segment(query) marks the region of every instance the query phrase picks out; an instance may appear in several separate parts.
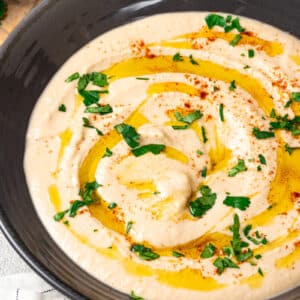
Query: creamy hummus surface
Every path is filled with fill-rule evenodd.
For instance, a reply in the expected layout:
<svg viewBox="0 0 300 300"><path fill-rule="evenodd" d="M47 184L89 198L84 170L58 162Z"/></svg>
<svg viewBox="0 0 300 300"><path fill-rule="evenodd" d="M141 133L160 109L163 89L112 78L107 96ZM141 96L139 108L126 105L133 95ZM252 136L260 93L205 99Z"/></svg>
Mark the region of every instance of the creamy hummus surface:
<svg viewBox="0 0 300 300"><path fill-rule="evenodd" d="M268 25L242 17L197 12L164 14L147 18L113 30L95 39L70 58L53 78L41 96L34 110L28 130L25 157L25 172L34 204L43 223L61 248L80 266L101 281L130 295L131 299L245 299L266 299L297 286L300 280L300 44L297 39Z"/></svg>

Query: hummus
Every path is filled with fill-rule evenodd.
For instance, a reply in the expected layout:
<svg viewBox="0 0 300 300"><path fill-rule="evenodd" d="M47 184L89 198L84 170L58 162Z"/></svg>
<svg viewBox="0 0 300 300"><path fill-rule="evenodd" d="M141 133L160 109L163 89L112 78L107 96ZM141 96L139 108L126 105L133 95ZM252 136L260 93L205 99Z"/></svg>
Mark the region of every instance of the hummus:
<svg viewBox="0 0 300 300"><path fill-rule="evenodd" d="M268 25L242 17L197 12L164 14L147 18L113 30L97 38L81 49L65 63L50 82L37 103L29 124L24 164L27 180L35 207L44 225L61 248L80 266L98 279L123 292L149 299L266 299L296 286L300 280L300 128L300 44L297 39Z"/></svg>

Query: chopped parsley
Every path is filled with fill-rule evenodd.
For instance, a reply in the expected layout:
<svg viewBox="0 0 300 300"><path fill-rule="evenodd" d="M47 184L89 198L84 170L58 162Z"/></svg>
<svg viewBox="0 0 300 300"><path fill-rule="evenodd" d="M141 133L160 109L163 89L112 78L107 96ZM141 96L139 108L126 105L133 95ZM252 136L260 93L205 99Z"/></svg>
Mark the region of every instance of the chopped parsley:
<svg viewBox="0 0 300 300"><path fill-rule="evenodd" d="M263 278L264 276L264 274L261 268L259 266L258 270L258 274L262 276Z"/></svg>
<svg viewBox="0 0 300 300"><path fill-rule="evenodd" d="M179 52L177 53L173 56L173 61L177 62L182 61L184 60L182 56L181 56Z"/></svg>
<svg viewBox="0 0 300 300"><path fill-rule="evenodd" d="M113 112L113 111L112 107L108 104L105 105L101 106L98 106L88 107L85 109L85 113L94 113L102 115L108 114L112 112Z"/></svg>
<svg viewBox="0 0 300 300"><path fill-rule="evenodd" d="M291 98L290 100L289 100L285 103L284 108L287 108L291 106L292 102Z"/></svg>
<svg viewBox="0 0 300 300"><path fill-rule="evenodd" d="M129 233L132 227L133 223L132 221L129 221L126 226L126 231L125 231L127 235Z"/></svg>
<svg viewBox="0 0 300 300"><path fill-rule="evenodd" d="M254 256L256 260L257 259L258 260L262 258L262 255L260 254L258 254Z"/></svg>
<svg viewBox="0 0 300 300"><path fill-rule="evenodd" d="M292 92L291 95L291 99L296 102L300 102L300 92Z"/></svg>
<svg viewBox="0 0 300 300"><path fill-rule="evenodd" d="M255 54L254 50L252 49L248 49L248 56L249 58L253 58Z"/></svg>
<svg viewBox="0 0 300 300"><path fill-rule="evenodd" d="M131 293L129 297L129 300L143 300L145 299L141 297L136 295L133 290L132 292L131 290Z"/></svg>
<svg viewBox="0 0 300 300"><path fill-rule="evenodd" d="M98 135L103 136L102 130L101 132L98 128L94 127L96 126L91 125L89 119L85 117L82 118L83 122L83 126L87 128L90 128L95 129Z"/></svg>
<svg viewBox="0 0 300 300"><path fill-rule="evenodd" d="M236 85L235 80L232 80L230 83L229 89L230 91L234 91L236 89Z"/></svg>
<svg viewBox="0 0 300 300"><path fill-rule="evenodd" d="M108 157L112 156L113 152L108 148L106 146L106 149L104 155L101 157L105 158L103 157Z"/></svg>
<svg viewBox="0 0 300 300"><path fill-rule="evenodd" d="M100 187L100 185L95 181L93 182L86 183L83 190L80 190L79 194L82 198L82 200L77 200L73 201L69 208L69 209L59 212L53 216L55 221L59 221L63 219L66 214L69 213L69 217L75 217L79 208L90 205L95 202L95 199L93 198L93 194L96 189Z"/></svg>
<svg viewBox="0 0 300 300"><path fill-rule="evenodd" d="M174 115L178 122L179 121L185 123L189 125L191 125L193 122L202 118L203 114L200 110L195 110L195 111L190 113L183 117L180 113L181 112L174 112Z"/></svg>
<svg viewBox="0 0 300 300"><path fill-rule="evenodd" d="M264 139L271 138L275 137L275 133L274 132L266 131L261 131L259 128L255 127L252 132L254 136L258 139Z"/></svg>
<svg viewBox="0 0 300 300"><path fill-rule="evenodd" d="M148 80L151 78L145 77L136 77L137 80Z"/></svg>
<svg viewBox="0 0 300 300"><path fill-rule="evenodd" d="M265 157L261 154L258 155L260 163L264 165L268 164L267 163Z"/></svg>
<svg viewBox="0 0 300 300"><path fill-rule="evenodd" d="M228 256L229 257L233 255L234 254L233 251L232 247L225 246L224 248L223 246L223 250L224 254Z"/></svg>
<svg viewBox="0 0 300 300"><path fill-rule="evenodd" d="M258 167L257 165L257 170L258 172L262 171L262 167L259 165Z"/></svg>
<svg viewBox="0 0 300 300"><path fill-rule="evenodd" d="M209 244L205 246L204 250L202 251L201 256L203 258L209 258L213 256L215 252L216 248L213 244L209 243Z"/></svg>
<svg viewBox="0 0 300 300"><path fill-rule="evenodd" d="M1 22L4 18L6 14L7 10L7 5L5 1L1 0L0 1L0 24L1 26Z"/></svg>
<svg viewBox="0 0 300 300"><path fill-rule="evenodd" d="M141 156L149 152L150 152L155 155L157 155L161 153L165 148L167 146L160 144L149 144L131 150L131 151L136 157Z"/></svg>
<svg viewBox="0 0 300 300"><path fill-rule="evenodd" d="M191 127L188 125L172 125L172 128L175 130L185 130Z"/></svg>
<svg viewBox="0 0 300 300"><path fill-rule="evenodd" d="M239 268L237 264L235 264L232 260L227 257L221 258L222 257L218 257L214 262L213 265L217 268L218 274L222 274L226 268Z"/></svg>
<svg viewBox="0 0 300 300"><path fill-rule="evenodd" d="M205 185L204 185L199 188L200 194L201 192L201 197L199 197L195 200L191 202L190 201L189 207L190 213L195 217L201 217L209 210L214 206L217 197L216 193L213 193L209 187Z"/></svg>
<svg viewBox="0 0 300 300"><path fill-rule="evenodd" d="M201 175L204 179L207 175L207 167L206 166L202 169L201 174Z"/></svg>
<svg viewBox="0 0 300 300"><path fill-rule="evenodd" d="M202 135L203 143L205 143L209 140L208 139L206 135L206 131L204 127L202 125L201 130Z"/></svg>
<svg viewBox="0 0 300 300"><path fill-rule="evenodd" d="M133 244L130 250L135 253L143 260L149 261L157 259L161 256L160 255L154 252L149 248L148 248L141 244Z"/></svg>
<svg viewBox="0 0 300 300"><path fill-rule="evenodd" d="M79 91L79 93L83 98L83 102L85 105L86 106L90 106L90 105L98 103L99 99L99 96L100 92L95 90L88 91L84 90Z"/></svg>
<svg viewBox="0 0 300 300"><path fill-rule="evenodd" d="M243 232L246 238L250 241L256 245L265 244L267 243L267 241L265 237L261 238L261 235L260 235L257 230L255 233L256 238L253 238L250 234L251 229L252 231L252 226L253 225L249 224L243 229Z"/></svg>
<svg viewBox="0 0 300 300"><path fill-rule="evenodd" d="M224 105L222 102L219 107L219 113L221 122L224 122L225 121L224 116Z"/></svg>
<svg viewBox="0 0 300 300"><path fill-rule="evenodd" d="M199 150L196 151L198 155L203 155L204 154L203 151Z"/></svg>
<svg viewBox="0 0 300 300"><path fill-rule="evenodd" d="M65 82L69 83L67 82L71 82L78 79L80 76L81 75L77 72L75 73L74 73L68 77L65 81Z"/></svg>
<svg viewBox="0 0 300 300"><path fill-rule="evenodd" d="M108 206L109 209L113 209L117 207L117 204L115 202L111 202Z"/></svg>
<svg viewBox="0 0 300 300"><path fill-rule="evenodd" d="M237 165L230 169L228 173L229 178L230 177L233 177L237 175L239 173L245 171L247 171L247 166L246 168L245 161L242 159L238 159L238 161Z"/></svg>
<svg viewBox="0 0 300 300"><path fill-rule="evenodd" d="M211 29L215 26L223 27L225 32L229 32L234 29L239 30L237 31L242 32L246 30L240 25L239 18L237 17L233 19L231 15L228 15L226 18L220 15L214 14L213 13L206 16L205 20L207 25L209 29Z"/></svg>
<svg viewBox="0 0 300 300"><path fill-rule="evenodd" d="M240 34L236 34L238 35L234 35L236 36L231 40L229 44L234 47L235 46L237 45L242 38L242 35Z"/></svg>
<svg viewBox="0 0 300 300"><path fill-rule="evenodd" d="M199 63L194 59L192 55L190 55L189 58L190 63L194 65L199 65Z"/></svg>
<svg viewBox="0 0 300 300"><path fill-rule="evenodd" d="M274 109L272 109L270 116L272 118L276 119L276 121L274 121L270 122L270 129L273 130L284 130L289 131L295 136L300 135L300 126L299 128L300 122L300 116L296 116L292 119L290 119L289 120L288 115L282 116L276 115L276 113Z"/></svg>
<svg viewBox="0 0 300 300"><path fill-rule="evenodd" d="M175 257L179 258L180 257L184 257L184 254L181 253L176 251L172 251L172 255Z"/></svg>
<svg viewBox="0 0 300 300"><path fill-rule="evenodd" d="M66 106L63 104L61 104L58 109L60 112L66 112Z"/></svg>
<svg viewBox="0 0 300 300"><path fill-rule="evenodd" d="M243 68L244 70L245 68L245 70L250 68L250 66L249 65L245 65Z"/></svg>
<svg viewBox="0 0 300 300"><path fill-rule="evenodd" d="M129 147L134 148L138 146L139 146L139 140L140 136L137 132L134 127L131 126L124 123L120 123L114 127L117 132L122 135L125 141L129 146Z"/></svg>
<svg viewBox="0 0 300 300"><path fill-rule="evenodd" d="M289 153L290 156L295 150L299 150L300 148L300 147L292 147L290 146L286 143L284 147L285 151Z"/></svg>
<svg viewBox="0 0 300 300"><path fill-rule="evenodd" d="M250 204L250 200L249 197L237 196L227 196L223 202L223 204L224 204L231 207L236 208L237 208L243 211L247 209L248 208Z"/></svg>

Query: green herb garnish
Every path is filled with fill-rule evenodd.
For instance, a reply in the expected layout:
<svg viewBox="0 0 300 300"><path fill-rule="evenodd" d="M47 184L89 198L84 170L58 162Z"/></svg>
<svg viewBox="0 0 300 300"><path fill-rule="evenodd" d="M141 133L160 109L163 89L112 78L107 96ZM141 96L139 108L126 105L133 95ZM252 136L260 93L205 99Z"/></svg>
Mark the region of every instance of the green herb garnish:
<svg viewBox="0 0 300 300"><path fill-rule="evenodd" d="M157 259L161 256L160 255L154 252L149 248L148 248L141 244L134 244L131 248L130 250L135 253L137 253L140 258L144 260L149 261Z"/></svg>
<svg viewBox="0 0 300 300"><path fill-rule="evenodd" d="M296 102L300 102L300 92L292 92L291 95L291 99Z"/></svg>
<svg viewBox="0 0 300 300"><path fill-rule="evenodd" d="M175 257L179 258L180 257L184 257L184 254L181 253L176 251L172 251L172 255Z"/></svg>
<svg viewBox="0 0 300 300"><path fill-rule="evenodd" d="M66 112L66 106L63 104L61 104L58 109L60 112Z"/></svg>
<svg viewBox="0 0 300 300"><path fill-rule="evenodd" d="M165 148L167 146L160 144L147 144L149 145L145 145L138 148L132 149L131 151L136 157L141 156L149 152L156 155L161 153Z"/></svg>
<svg viewBox="0 0 300 300"><path fill-rule="evenodd" d="M137 80L149 80L149 78L147 77L136 77Z"/></svg>
<svg viewBox="0 0 300 300"><path fill-rule="evenodd" d="M194 59L192 55L190 55L189 58L190 63L194 65L199 65L199 63Z"/></svg>
<svg viewBox="0 0 300 300"><path fill-rule="evenodd" d="M209 14L205 19L207 25L209 29L211 29L215 26L225 27L224 26L226 25L226 21L224 17L220 15L214 14Z"/></svg>
<svg viewBox="0 0 300 300"><path fill-rule="evenodd" d="M207 167L206 166L202 169L201 174L201 175L204 179L207 175Z"/></svg>
<svg viewBox="0 0 300 300"><path fill-rule="evenodd" d="M221 258L222 257L218 257L214 262L213 265L216 267L219 274L222 274L226 268L239 268L237 264L235 264L232 260L227 257Z"/></svg>
<svg viewBox="0 0 300 300"><path fill-rule="evenodd" d="M219 107L219 113L221 122L224 122L225 121L224 116L224 105L222 102Z"/></svg>
<svg viewBox="0 0 300 300"><path fill-rule="evenodd" d="M291 106L292 102L291 98L290 100L289 100L285 103L284 108L287 108Z"/></svg>
<svg viewBox="0 0 300 300"><path fill-rule="evenodd" d="M245 171L247 171L247 166L246 168L245 161L242 159L238 159L238 161L237 165L230 169L228 173L229 178L230 177L233 177L237 175L239 173Z"/></svg>
<svg viewBox="0 0 300 300"><path fill-rule="evenodd" d="M265 131L261 131L259 128L255 127L252 132L254 136L258 139L264 139L271 138L275 137L275 133L273 132Z"/></svg>
<svg viewBox="0 0 300 300"><path fill-rule="evenodd" d="M213 244L209 243L209 244L205 246L204 250L202 251L201 256L203 258L209 258L213 256L215 252L216 248Z"/></svg>
<svg viewBox="0 0 300 300"><path fill-rule="evenodd" d="M109 209L113 209L117 207L117 204L115 202L111 202L108 206Z"/></svg>
<svg viewBox="0 0 300 300"><path fill-rule="evenodd" d="M185 130L191 127L188 125L172 125L172 128L175 130Z"/></svg>
<svg viewBox="0 0 300 300"><path fill-rule="evenodd" d="M255 54L254 50L252 49L248 49L248 56L249 58L253 58Z"/></svg>
<svg viewBox="0 0 300 300"><path fill-rule="evenodd" d="M131 126L124 123L120 123L122 124L119 124L114 127L117 132L122 135L125 141L129 146L129 147L134 148L138 146L139 146L139 140L140 136L137 132L134 127Z"/></svg>
<svg viewBox="0 0 300 300"><path fill-rule="evenodd" d="M258 166L257 167L257 171L260 171L258 172L262 171L262 167L260 165Z"/></svg>
<svg viewBox="0 0 300 300"><path fill-rule="evenodd" d="M236 89L236 85L235 80L232 80L230 83L229 89L230 91L234 91Z"/></svg>
<svg viewBox="0 0 300 300"><path fill-rule="evenodd" d="M145 299L141 297L136 295L133 290L132 292L131 290L131 293L129 299L130 300L143 300Z"/></svg>
<svg viewBox="0 0 300 300"><path fill-rule="evenodd" d="M183 117L180 113L176 111L174 114L175 118L179 121L190 125L191 124L195 121L201 119L203 115L201 111L199 110L195 110L194 112L190 113L187 115Z"/></svg>
<svg viewBox="0 0 300 300"><path fill-rule="evenodd" d="M231 40L229 44L234 47L235 46L237 45L242 38L241 34L237 34L237 36L236 34L232 41Z"/></svg>
<svg viewBox="0 0 300 300"><path fill-rule="evenodd" d="M132 221L129 221L126 226L126 231L125 231L127 235L129 233L132 227L133 223Z"/></svg>
<svg viewBox="0 0 300 300"><path fill-rule="evenodd" d="M253 256L258 260L262 258L262 255L260 254L256 254L258 255Z"/></svg>
<svg viewBox="0 0 300 300"><path fill-rule="evenodd" d="M201 130L202 135L203 143L205 143L209 140L208 139L206 135L206 131L204 127L202 125Z"/></svg>
<svg viewBox="0 0 300 300"><path fill-rule="evenodd" d="M177 53L173 56L173 61L177 62L182 61L184 60L182 56L181 56L179 52Z"/></svg>
<svg viewBox="0 0 300 300"><path fill-rule="evenodd" d="M189 203L189 209L191 213L194 217L201 217L209 210L214 206L217 197L216 193L213 193L209 187L205 185L204 185L199 188L200 194L201 192L201 197L199 197L195 200Z"/></svg>
<svg viewBox="0 0 300 300"><path fill-rule="evenodd" d="M88 107L85 109L85 113L94 113L102 115L108 114L112 112L113 112L113 111L112 107L108 104L101 106L92 106Z"/></svg>
<svg viewBox="0 0 300 300"><path fill-rule="evenodd" d="M71 82L79 78L80 76L81 75L77 72L75 73L74 73L68 77L65 81L65 82L69 83L67 82Z"/></svg>
<svg viewBox="0 0 300 300"><path fill-rule="evenodd" d="M198 155L203 155L204 154L203 151L199 150L196 151Z"/></svg>
<svg viewBox="0 0 300 300"><path fill-rule="evenodd" d="M258 155L260 163L264 165L268 164L267 163L265 157L261 154Z"/></svg>
<svg viewBox="0 0 300 300"><path fill-rule="evenodd" d="M79 91L79 93L83 98L83 102L85 105L86 106L90 106L90 105L98 103L99 99L99 91L92 90L90 91L83 90Z"/></svg>
<svg viewBox="0 0 300 300"><path fill-rule="evenodd" d="M250 200L248 197L238 196L227 196L223 202L223 204L224 204L231 207L236 208L237 208L243 211L247 209L248 208L250 204Z"/></svg>
<svg viewBox="0 0 300 300"><path fill-rule="evenodd" d="M264 276L264 274L261 268L259 266L258 270L258 274L262 276L263 278Z"/></svg>
<svg viewBox="0 0 300 300"><path fill-rule="evenodd" d="M83 126L87 128L90 128L95 129L98 135L103 136L102 130L101 132L98 128L94 127L96 126L91 125L89 119L85 117L82 118L83 122Z"/></svg>
<svg viewBox="0 0 300 300"><path fill-rule="evenodd" d="M103 157L108 157L112 156L113 152L108 148L106 148L104 155L101 157L105 158Z"/></svg>
<svg viewBox="0 0 300 300"><path fill-rule="evenodd" d="M300 147L291 147L286 143L284 147L285 151L289 153L290 156L295 150L299 150L300 148Z"/></svg>

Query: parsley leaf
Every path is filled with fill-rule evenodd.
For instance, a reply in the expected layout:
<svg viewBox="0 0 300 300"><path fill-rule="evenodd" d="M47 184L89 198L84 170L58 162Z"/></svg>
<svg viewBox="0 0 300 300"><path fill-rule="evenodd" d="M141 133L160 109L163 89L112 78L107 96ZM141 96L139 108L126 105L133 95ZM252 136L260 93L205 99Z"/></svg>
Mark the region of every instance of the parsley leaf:
<svg viewBox="0 0 300 300"><path fill-rule="evenodd" d="M209 140L208 139L206 135L206 131L204 127L202 125L201 130L202 135L203 143L205 143Z"/></svg>
<svg viewBox="0 0 300 300"><path fill-rule="evenodd" d="M82 90L78 92L83 98L83 102L85 105L86 106L90 106L90 105L98 103L99 99L99 91L93 90L90 91Z"/></svg>
<svg viewBox="0 0 300 300"><path fill-rule="evenodd" d="M173 61L177 62L182 61L184 60L182 56L181 56L179 52L177 53L173 56Z"/></svg>
<svg viewBox="0 0 300 300"><path fill-rule="evenodd" d="M137 80L149 80L149 78L145 77L136 77Z"/></svg>
<svg viewBox="0 0 300 300"><path fill-rule="evenodd" d="M85 117L82 118L83 122L83 126L87 128L90 128L95 129L98 135L103 136L103 135L102 131L97 128L96 127L91 125L89 119Z"/></svg>
<svg viewBox="0 0 300 300"><path fill-rule="evenodd" d="M223 16L215 14L209 14L205 19L207 25L209 29L211 29L215 26L217 26L224 27L226 23L225 18Z"/></svg>
<svg viewBox="0 0 300 300"><path fill-rule="evenodd" d="M248 56L249 58L253 58L255 54L254 50L252 49L248 49Z"/></svg>
<svg viewBox="0 0 300 300"><path fill-rule="evenodd" d="M61 104L58 109L60 112L66 112L66 106L63 104Z"/></svg>
<svg viewBox="0 0 300 300"><path fill-rule="evenodd" d="M120 123L114 127L117 132L122 135L125 141L129 146L129 147L134 148L138 146L139 146L139 140L140 136L137 132L134 127L131 126L124 123Z"/></svg>
<svg viewBox="0 0 300 300"><path fill-rule="evenodd" d="M131 293L129 299L130 300L143 300L145 299L141 297L136 295L133 290L132 292L131 290Z"/></svg>
<svg viewBox="0 0 300 300"><path fill-rule="evenodd" d="M135 253L137 253L140 258L144 260L149 261L157 259L161 256L160 255L154 252L149 248L148 248L141 244L133 244L130 250Z"/></svg>
<svg viewBox="0 0 300 300"><path fill-rule="evenodd" d="M190 126L188 125L172 125L172 128L175 130L184 130L190 128Z"/></svg>
<svg viewBox="0 0 300 300"><path fill-rule="evenodd" d="M179 121L190 125L191 124L195 121L201 119L203 115L203 113L199 110L195 110L195 111L190 113L184 117L180 114L181 113L176 111L174 114L175 118Z"/></svg>
<svg viewBox="0 0 300 300"><path fill-rule="evenodd" d="M234 18L231 22L231 24L225 26L224 29L225 32L229 32L234 29L237 29L238 32L243 32L246 30L240 25L239 18L238 17ZM228 23L231 21L227 22Z"/></svg>
<svg viewBox="0 0 300 300"><path fill-rule="evenodd" d="M89 75L87 74L85 74L81 76L78 81L77 88L79 92L84 90L87 86L89 82Z"/></svg>
<svg viewBox="0 0 300 300"><path fill-rule="evenodd" d="M236 89L236 85L235 80L232 80L230 83L229 89L230 91L234 91Z"/></svg>
<svg viewBox="0 0 300 300"><path fill-rule="evenodd" d="M209 258L213 256L215 252L216 248L213 244L209 243L209 244L205 246L204 250L202 251L201 256L203 258Z"/></svg>
<svg viewBox="0 0 300 300"><path fill-rule="evenodd" d="M291 155L295 150L299 150L300 148L300 147L291 147L286 143L284 147L286 152L290 153L288 154Z"/></svg>
<svg viewBox="0 0 300 300"><path fill-rule="evenodd" d="M260 163L264 165L268 164L267 163L265 157L261 154L259 154L259 157L258 155Z"/></svg>
<svg viewBox="0 0 300 300"><path fill-rule="evenodd" d="M6 14L7 10L7 5L5 1L1 0L0 1L0 26L1 24L1 20L3 20Z"/></svg>
<svg viewBox="0 0 300 300"><path fill-rule="evenodd" d="M265 131L261 131L259 128L255 127L252 132L254 136L258 139L264 139L271 138L275 137L275 133L273 132Z"/></svg>
<svg viewBox="0 0 300 300"><path fill-rule="evenodd" d="M68 77L68 78L64 81L68 83L73 81L79 78L80 76L81 75L77 72L75 73L74 73Z"/></svg>
<svg viewBox="0 0 300 300"><path fill-rule="evenodd" d="M296 102L300 102L300 92L292 92L291 95L291 99Z"/></svg>
<svg viewBox="0 0 300 300"><path fill-rule="evenodd" d="M192 55L190 55L189 58L190 63L194 65L199 65L199 63L194 59Z"/></svg>
<svg viewBox="0 0 300 300"><path fill-rule="evenodd" d="M108 148L106 148L104 155L101 157L105 158L103 157L108 157L112 156L113 152Z"/></svg>
<svg viewBox="0 0 300 300"><path fill-rule="evenodd" d="M235 46L237 45L242 38L243 37L239 34L235 35L235 36L231 42L230 40L230 45L234 47Z"/></svg>
<svg viewBox="0 0 300 300"><path fill-rule="evenodd" d="M113 209L117 207L117 204L114 202L110 202L112 203L109 203L108 207L109 209Z"/></svg>
<svg viewBox="0 0 300 300"><path fill-rule="evenodd" d="M164 150L166 146L161 144L147 144L149 145L145 145L138 148L132 149L131 151L136 157L141 156L149 152L150 152L155 155L159 154Z"/></svg>
<svg viewBox="0 0 300 300"><path fill-rule="evenodd" d="M222 274L226 268L239 268L232 260L227 257L221 258L222 257L218 257L214 262L213 265L216 267L219 274Z"/></svg>
<svg viewBox="0 0 300 300"><path fill-rule="evenodd" d="M219 113L221 122L224 122L225 121L224 116L224 105L222 102L219 107Z"/></svg>
<svg viewBox="0 0 300 300"><path fill-rule="evenodd" d="M126 232L127 235L129 233L132 227L133 223L134 222L130 221L127 223L126 229L125 233Z"/></svg>
<svg viewBox="0 0 300 300"><path fill-rule="evenodd" d="M195 217L201 217L210 209L214 206L217 197L216 193L212 193L211 189L208 186L204 185L199 188L200 194L201 192L201 197L199 197L195 200L191 202L190 201L189 207L190 213Z"/></svg>
<svg viewBox="0 0 300 300"><path fill-rule="evenodd" d="M247 166L246 168L245 161L242 159L238 159L238 161L237 165L230 169L228 173L229 178L230 177L233 177L237 175L239 173L245 171L247 171Z"/></svg>
<svg viewBox="0 0 300 300"><path fill-rule="evenodd" d="M69 209L62 211L55 214L53 218L54 218L54 220L58 222L62 220L64 217L69 211Z"/></svg>
<svg viewBox="0 0 300 300"><path fill-rule="evenodd" d="M184 257L184 254L181 253L176 251L172 251L172 255L175 257L179 258L180 257Z"/></svg>
<svg viewBox="0 0 300 300"><path fill-rule="evenodd" d="M112 112L113 112L113 111L112 107L108 104L101 106L96 106L88 107L85 109L85 113L96 113L102 115L108 114Z"/></svg>
<svg viewBox="0 0 300 300"><path fill-rule="evenodd" d="M264 276L264 274L261 268L259 266L258 270L258 274L262 276L263 278Z"/></svg>
<svg viewBox="0 0 300 300"><path fill-rule="evenodd" d="M201 172L201 176L204 178L206 178L207 172L207 168L205 165Z"/></svg>
<svg viewBox="0 0 300 300"><path fill-rule="evenodd" d="M89 74L89 79L95 86L104 87L108 85L108 79L106 74L99 72L91 72L93 73Z"/></svg>
<svg viewBox="0 0 300 300"><path fill-rule="evenodd" d="M237 208L243 211L247 209L249 207L250 203L250 201L248 197L238 196L227 196L223 202L223 204L224 204L231 207Z"/></svg>

